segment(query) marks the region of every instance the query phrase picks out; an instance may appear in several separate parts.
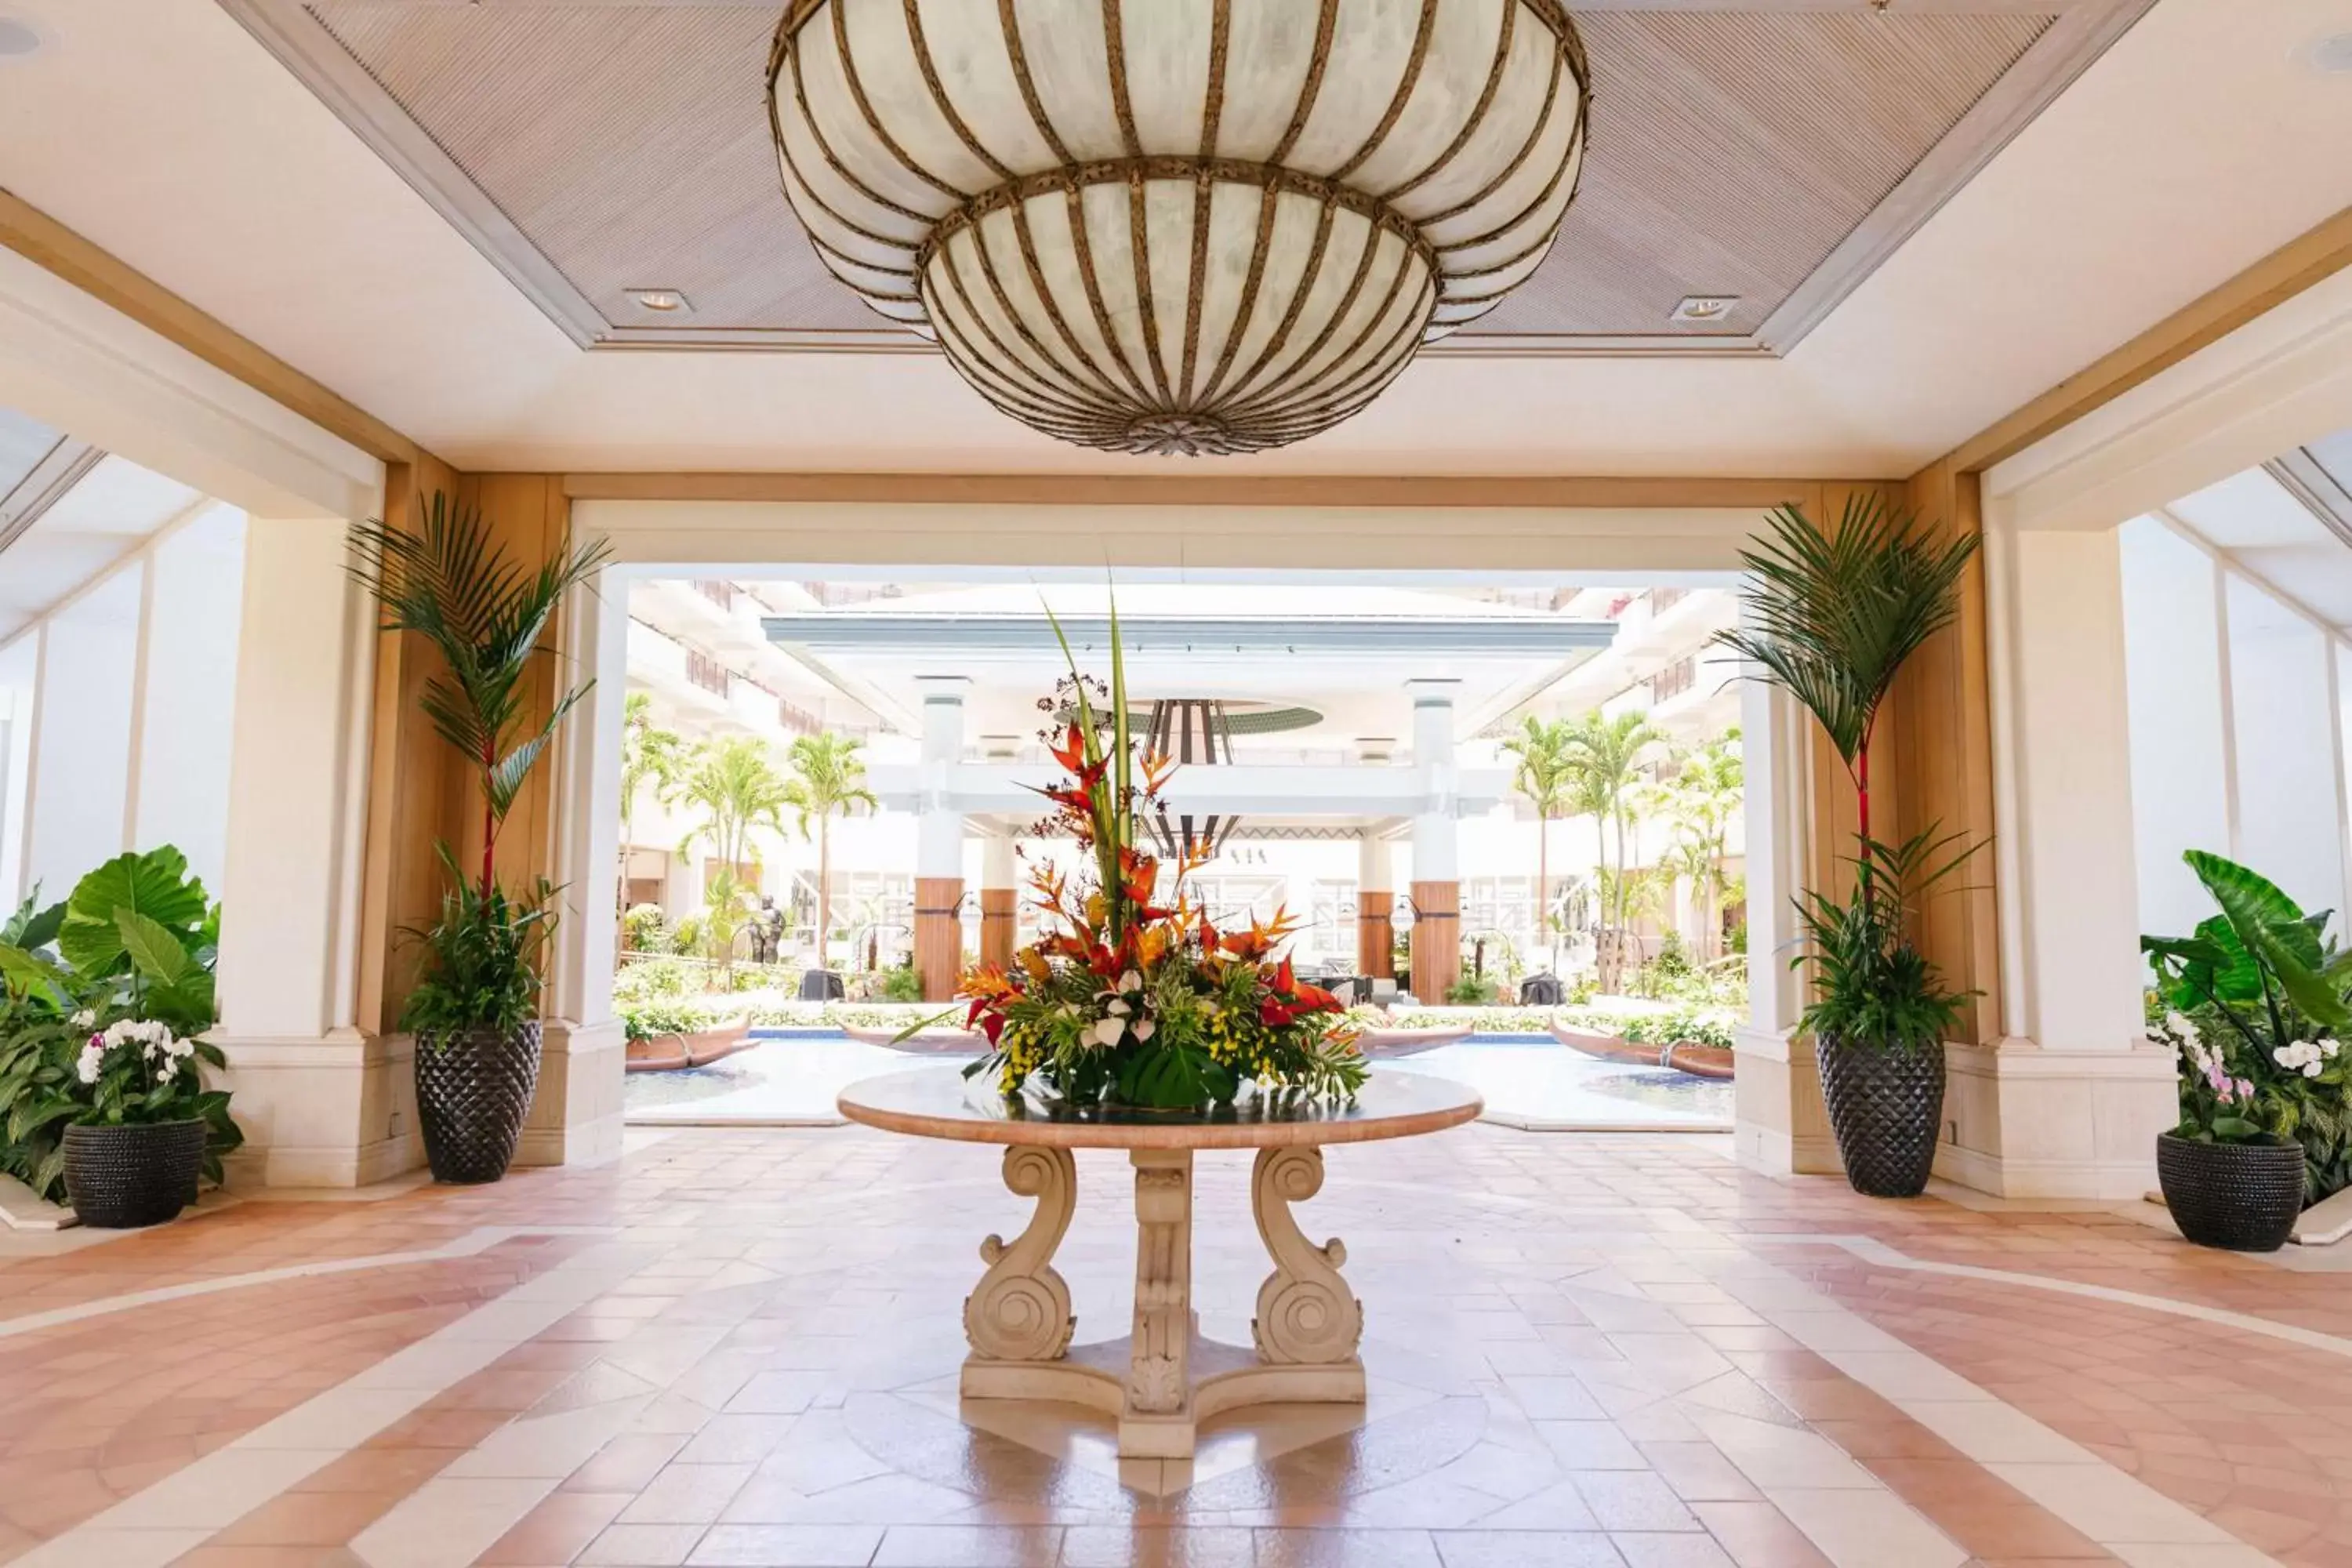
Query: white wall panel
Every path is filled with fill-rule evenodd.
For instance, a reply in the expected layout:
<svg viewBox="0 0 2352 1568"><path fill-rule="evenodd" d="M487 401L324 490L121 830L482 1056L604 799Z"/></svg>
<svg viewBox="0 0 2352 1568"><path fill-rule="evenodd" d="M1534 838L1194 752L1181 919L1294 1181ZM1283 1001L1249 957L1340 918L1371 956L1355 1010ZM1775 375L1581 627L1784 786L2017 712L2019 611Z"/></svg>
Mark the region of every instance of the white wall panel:
<svg viewBox="0 0 2352 1568"><path fill-rule="evenodd" d="M246 521L241 511L217 504L163 541L151 557L153 577L146 648L146 689L141 721L133 840L142 848L173 843L187 856L191 868L217 898L225 862Z"/></svg>
<svg viewBox="0 0 2352 1568"><path fill-rule="evenodd" d="M25 878L58 897L93 867L123 851L131 755L131 724L138 630L145 563L140 560L125 566L54 616L47 625L38 742L31 785L33 799Z"/></svg>
<svg viewBox="0 0 2352 1568"><path fill-rule="evenodd" d="M2187 848L2232 854L2229 710L2225 689L2219 567L2209 553L2153 518L2140 518L2120 529L2134 816L2141 929L2158 934L2185 934L2210 912L2210 900L2180 858Z"/></svg>
<svg viewBox="0 0 2352 1568"><path fill-rule="evenodd" d="M2239 858L2276 883L2308 910L2333 908L2343 897L2344 826L2337 783L2338 742L2332 703L2331 641L2316 625L2233 573L2227 592L2231 699L2235 722L2240 821Z"/></svg>

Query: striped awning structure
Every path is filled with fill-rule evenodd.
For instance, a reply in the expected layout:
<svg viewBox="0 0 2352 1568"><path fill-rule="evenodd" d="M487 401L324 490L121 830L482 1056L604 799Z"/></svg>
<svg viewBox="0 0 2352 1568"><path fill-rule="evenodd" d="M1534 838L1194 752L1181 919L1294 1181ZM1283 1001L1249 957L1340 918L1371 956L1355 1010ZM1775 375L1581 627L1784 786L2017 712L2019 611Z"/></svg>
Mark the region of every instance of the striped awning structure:
<svg viewBox="0 0 2352 1568"><path fill-rule="evenodd" d="M774 36L767 87L784 190L826 267L881 313L937 342L965 379L998 408L1052 437L1091 447L1144 453L1239 453L1292 443L1344 420L1374 399L1424 344L1485 314L1543 261L1574 195L1585 145L1589 73L1580 39L1558 0L792 0Z"/></svg>
<svg viewBox="0 0 2352 1568"><path fill-rule="evenodd" d="M1145 749L1148 753L1170 759L1183 767L1233 763L1232 728L1223 702L1213 699L1173 699L1153 702ZM1163 805L1148 824L1164 859L1205 860L1214 858L1242 821L1238 816L1171 814Z"/></svg>

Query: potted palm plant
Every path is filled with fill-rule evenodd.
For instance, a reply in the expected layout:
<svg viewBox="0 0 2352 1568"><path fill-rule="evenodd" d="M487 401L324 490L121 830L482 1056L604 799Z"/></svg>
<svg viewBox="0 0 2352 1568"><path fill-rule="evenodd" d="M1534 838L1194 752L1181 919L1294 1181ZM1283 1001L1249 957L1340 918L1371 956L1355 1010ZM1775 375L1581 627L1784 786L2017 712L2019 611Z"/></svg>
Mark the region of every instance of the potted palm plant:
<svg viewBox="0 0 2352 1568"><path fill-rule="evenodd" d="M2308 917L2284 892L2252 870L2218 856L2191 849L2184 858L2220 909L2188 938L2142 937L2162 1018L2149 1031L2179 1052L2180 1121L2158 1138L2158 1175L2167 1204L2188 1241L2231 1250L2274 1251L2288 1240L2303 1207L2352 1184L2352 1053L2340 1043L2352 1030L2345 993L2352 984L2352 955L2325 939L2326 913Z"/></svg>
<svg viewBox="0 0 2352 1568"><path fill-rule="evenodd" d="M1800 1025L1812 1039L1829 1118L1851 1185L1869 1196L1918 1196L1931 1174L1945 1090L1943 1041L1970 994L1952 991L1911 936L1918 901L1937 889L1979 847L1932 826L1897 843L1874 837L1870 785L1871 742L1881 709L1904 662L1958 616L1959 579L1979 542L1972 533L1939 539L1915 516L1864 490L1849 499L1834 531L1825 531L1794 505L1769 513L1765 534L1740 554L1748 577L1740 593L1744 624L1715 639L1749 662L1757 678L1787 689L1820 723L1849 772L1858 810L1851 889L1807 889L1796 901L1802 940L1792 963L1809 969L1813 996Z"/></svg>
<svg viewBox="0 0 2352 1568"><path fill-rule="evenodd" d="M437 734L462 757L475 779L480 812L480 861L469 875L446 843L437 847L450 881L436 921L404 932L424 950L420 974L402 1010L402 1026L413 1033L420 1125L432 1173L442 1182L465 1184L498 1181L510 1162L535 1090L541 1051L540 1002L546 945L557 921L557 889L543 877L511 891L498 880L496 853L499 833L529 774L551 743L561 721L593 682L558 690L543 715L533 710L529 679L534 661L552 652L541 641L565 595L604 563L604 546L575 547L567 532L535 570L511 561L478 510L454 505L437 491L420 509L415 529L371 520L352 530L352 574L376 598L383 632L418 634L438 652L444 668L428 679L419 703Z"/></svg>

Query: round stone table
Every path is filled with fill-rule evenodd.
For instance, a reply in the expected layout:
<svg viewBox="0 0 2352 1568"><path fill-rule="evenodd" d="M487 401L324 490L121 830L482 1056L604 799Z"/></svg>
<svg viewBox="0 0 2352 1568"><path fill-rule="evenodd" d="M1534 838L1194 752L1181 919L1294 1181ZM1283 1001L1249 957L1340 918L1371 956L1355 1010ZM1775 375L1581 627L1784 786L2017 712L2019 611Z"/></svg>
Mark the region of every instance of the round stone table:
<svg viewBox="0 0 2352 1568"><path fill-rule="evenodd" d="M1484 1101L1467 1087L1425 1075L1375 1071L1353 1104L1274 1104L1250 1097L1209 1116L1070 1110L1029 1100L1008 1101L949 1066L897 1072L850 1085L837 1100L844 1117L908 1136L1006 1145L1003 1178L1014 1194L1037 1200L1032 1222L1010 1244L992 1234L979 1247L987 1270L963 1305L969 1352L960 1381L963 1398L1063 1402L1093 1408L1118 1418L1118 1454L1129 1459L1190 1459L1198 1423L1223 1411L1266 1403L1362 1404L1361 1308L1339 1272L1347 1252L1336 1238L1318 1247L1306 1240L1289 1209L1321 1188L1324 1145L1423 1135L1475 1120ZM1120 1340L1072 1348L1075 1323L1067 1287L1051 1264L1076 1206L1075 1148L1126 1149L1134 1167L1138 1237L1133 1332ZM1251 1350L1202 1338L1191 1300L1193 1155L1201 1149L1255 1149L1251 1205L1274 1268L1257 1294Z"/></svg>

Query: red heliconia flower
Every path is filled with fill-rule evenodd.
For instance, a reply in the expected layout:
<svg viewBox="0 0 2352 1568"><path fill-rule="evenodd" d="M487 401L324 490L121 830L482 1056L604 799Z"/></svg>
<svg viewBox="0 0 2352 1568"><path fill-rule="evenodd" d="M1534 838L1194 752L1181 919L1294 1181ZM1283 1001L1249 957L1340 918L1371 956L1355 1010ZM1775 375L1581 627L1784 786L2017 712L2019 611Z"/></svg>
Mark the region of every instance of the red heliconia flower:
<svg viewBox="0 0 2352 1568"><path fill-rule="evenodd" d="M1085 765L1085 738L1081 728L1075 722L1067 727L1063 744L1050 748L1052 753L1063 766L1076 772Z"/></svg>
<svg viewBox="0 0 2352 1568"><path fill-rule="evenodd" d="M1297 994L1297 987L1291 958L1286 953L1279 963L1271 982L1271 989L1286 996Z"/></svg>
<svg viewBox="0 0 2352 1568"><path fill-rule="evenodd" d="M1336 994L1327 989L1309 984L1299 984L1296 990L1296 997L1303 1010L1310 1013L1340 1012L1346 1010Z"/></svg>

